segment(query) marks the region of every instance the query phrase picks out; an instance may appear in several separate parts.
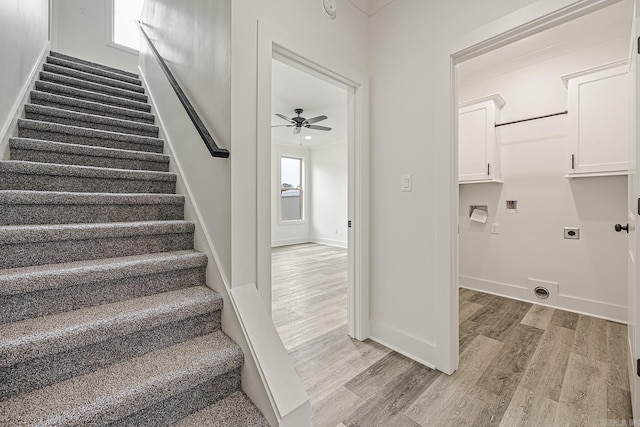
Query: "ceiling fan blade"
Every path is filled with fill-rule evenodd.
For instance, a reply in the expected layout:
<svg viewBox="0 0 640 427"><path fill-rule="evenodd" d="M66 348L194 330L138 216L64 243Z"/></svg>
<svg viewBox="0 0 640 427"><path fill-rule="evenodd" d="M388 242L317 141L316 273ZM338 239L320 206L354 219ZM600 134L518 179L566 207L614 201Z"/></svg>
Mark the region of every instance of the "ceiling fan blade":
<svg viewBox="0 0 640 427"><path fill-rule="evenodd" d="M307 125L309 126L304 126L310 129L317 130L327 131L331 131L332 129L333 128L323 126L313 125Z"/></svg>
<svg viewBox="0 0 640 427"><path fill-rule="evenodd" d="M328 117L324 115L322 115L309 119L308 118L305 122L305 124L310 124L314 123L328 119Z"/></svg>
<svg viewBox="0 0 640 427"><path fill-rule="evenodd" d="M292 119L285 116L281 114L277 113L275 115L285 120L291 122L295 122Z"/></svg>
<svg viewBox="0 0 640 427"><path fill-rule="evenodd" d="M300 133L302 128L296 126L293 130L293 134L296 135Z"/></svg>

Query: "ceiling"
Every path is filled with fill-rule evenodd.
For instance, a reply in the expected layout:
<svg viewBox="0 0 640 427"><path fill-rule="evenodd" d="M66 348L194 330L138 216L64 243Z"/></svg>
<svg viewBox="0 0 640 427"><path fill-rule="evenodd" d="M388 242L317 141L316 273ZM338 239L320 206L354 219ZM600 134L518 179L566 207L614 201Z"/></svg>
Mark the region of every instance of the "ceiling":
<svg viewBox="0 0 640 427"><path fill-rule="evenodd" d="M360 9L367 14L371 16L388 4L395 0L349 0L354 4Z"/></svg>
<svg viewBox="0 0 640 427"><path fill-rule="evenodd" d="M272 128L272 142L298 145L314 148L331 143L346 142L347 138L347 90L337 86L274 59L272 71L272 125L282 125L288 123L274 114L279 113L289 117L295 117L294 109L299 108L303 109L302 117L311 118L321 115L326 115L328 119L314 124L333 128L331 131L320 131L303 128L302 132L298 135L292 135L293 128L280 127ZM310 136L310 141L304 138Z"/></svg>
<svg viewBox="0 0 640 427"><path fill-rule="evenodd" d="M633 0L626 0L621 2L516 42L461 63L459 67L460 82L462 86L548 60L555 57L610 40L619 39L619 43L629 47L633 10Z"/></svg>

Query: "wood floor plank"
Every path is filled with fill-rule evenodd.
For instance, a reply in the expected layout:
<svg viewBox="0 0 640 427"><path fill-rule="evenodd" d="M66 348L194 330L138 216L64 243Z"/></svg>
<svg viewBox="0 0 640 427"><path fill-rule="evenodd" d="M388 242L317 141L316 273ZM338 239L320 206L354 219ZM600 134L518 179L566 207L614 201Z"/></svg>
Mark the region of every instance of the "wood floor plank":
<svg viewBox="0 0 640 427"><path fill-rule="evenodd" d="M344 427L352 425L396 427L491 426L549 425L556 405L554 425L599 425L600 419L632 419L626 363L627 354L626 325L590 318L582 321L580 315L465 289L459 289L460 339L460 363L458 371L450 376L431 370L370 340L362 342L348 338L346 325L347 289L347 250L315 244L305 244L273 249L273 319L311 399L314 425L333 427ZM572 349L587 356L571 353Z"/></svg>
<svg viewBox="0 0 640 427"><path fill-rule="evenodd" d="M534 304L530 309L522 320L521 323L534 327L541 329L546 330L550 323L555 310L553 308Z"/></svg>
<svg viewBox="0 0 640 427"><path fill-rule="evenodd" d="M518 387L499 425L502 427L511 427L515 426L522 427L528 427L549 426L553 425L557 409L558 403L525 388Z"/></svg>
<svg viewBox="0 0 640 427"><path fill-rule="evenodd" d="M628 422L629 416L632 412L630 393L629 392L610 385L607 385L607 420L614 422L609 425L626 425L622 422Z"/></svg>
<svg viewBox="0 0 640 427"><path fill-rule="evenodd" d="M575 333L573 330L553 325L549 325L547 330L543 333L536 351L532 357L521 381L520 386L542 397L558 402L559 400Z"/></svg>
<svg viewBox="0 0 640 427"><path fill-rule="evenodd" d="M580 315L576 327L574 342L572 351L577 354L585 357L589 359L594 359L606 363L608 362L607 339L606 326L608 321L588 316Z"/></svg>
<svg viewBox="0 0 640 427"><path fill-rule="evenodd" d="M569 329L575 330L578 322L579 316L578 314L562 310L556 309L553 314L550 324L563 327Z"/></svg>
<svg viewBox="0 0 640 427"><path fill-rule="evenodd" d="M607 351L609 368L608 373L608 384L623 390L629 391L629 383L627 363L629 356L628 349L627 326L623 324L608 321L606 327L607 344L606 347Z"/></svg>
<svg viewBox="0 0 640 427"><path fill-rule="evenodd" d="M397 380L387 383L379 383L377 393L369 398L366 402L356 409L354 413L343 422L348 426L379 426L412 425L417 427L418 424L406 417L403 412L408 406L412 404L423 391L427 389L440 374L436 371L414 362Z"/></svg>
<svg viewBox="0 0 640 427"><path fill-rule="evenodd" d="M607 365L594 359L591 360L572 352L570 355L556 414L554 426L600 426L601 420L607 420L607 383L606 379Z"/></svg>
<svg viewBox="0 0 640 427"><path fill-rule="evenodd" d="M479 384L485 389L497 395L504 396L512 396L518 384L528 366L530 360L534 354L543 333L540 329L521 324L518 324L497 356L490 365L479 380Z"/></svg>
<svg viewBox="0 0 640 427"><path fill-rule="evenodd" d="M341 423L345 420L352 414L354 409L362 405L363 401L362 399L344 387L339 387L326 397L316 402L312 402L312 417L313 425L319 427L333 427Z"/></svg>
<svg viewBox="0 0 640 427"><path fill-rule="evenodd" d="M477 336L460 356L460 368L453 376L441 375L404 411L405 415L424 426L461 425L472 425L481 414L485 404L473 394L473 390L478 389L477 382L485 370L493 361L505 344L483 336Z"/></svg>
<svg viewBox="0 0 640 427"><path fill-rule="evenodd" d="M460 302L459 311L459 322L460 324L467 320L485 306L483 305L467 301Z"/></svg>

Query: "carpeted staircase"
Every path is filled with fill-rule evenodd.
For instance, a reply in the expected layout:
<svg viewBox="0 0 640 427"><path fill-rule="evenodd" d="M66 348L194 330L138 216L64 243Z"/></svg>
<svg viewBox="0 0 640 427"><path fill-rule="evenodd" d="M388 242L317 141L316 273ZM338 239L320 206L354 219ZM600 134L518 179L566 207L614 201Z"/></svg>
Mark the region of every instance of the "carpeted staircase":
<svg viewBox="0 0 640 427"><path fill-rule="evenodd" d="M206 256L193 250L194 224L183 220L184 197L175 194L176 178L169 167L145 91L136 75L51 51L18 124L18 137L10 139L10 160L0 161L0 426L79 426L83 425L144 426L265 426L267 422L241 391L240 370L244 354L221 330L222 297L205 285Z"/></svg>

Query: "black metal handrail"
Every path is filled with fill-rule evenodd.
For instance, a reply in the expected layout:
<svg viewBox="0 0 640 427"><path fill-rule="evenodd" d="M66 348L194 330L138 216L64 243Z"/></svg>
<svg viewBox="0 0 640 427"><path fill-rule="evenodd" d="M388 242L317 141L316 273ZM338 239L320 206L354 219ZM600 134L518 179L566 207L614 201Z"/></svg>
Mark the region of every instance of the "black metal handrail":
<svg viewBox="0 0 640 427"><path fill-rule="evenodd" d="M200 118L165 62L155 47L153 43L143 28L141 21L136 21L136 23L154 55L158 61L163 71L195 127L212 156L216 157L225 158L229 158L229 152L227 149L219 148L215 141Z"/></svg>

